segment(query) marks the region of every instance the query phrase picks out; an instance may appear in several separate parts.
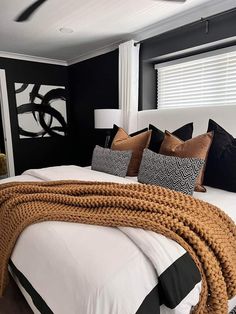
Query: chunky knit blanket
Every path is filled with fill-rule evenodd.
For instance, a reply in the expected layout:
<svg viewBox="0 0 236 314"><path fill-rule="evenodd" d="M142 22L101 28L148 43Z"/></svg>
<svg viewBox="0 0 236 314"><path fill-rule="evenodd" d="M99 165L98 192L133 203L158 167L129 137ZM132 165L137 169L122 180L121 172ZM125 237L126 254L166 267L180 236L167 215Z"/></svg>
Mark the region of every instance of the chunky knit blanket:
<svg viewBox="0 0 236 314"><path fill-rule="evenodd" d="M142 228L160 233L176 241L188 251L198 267L202 277L202 289L200 301L193 313L205 313L224 314L228 313L227 300L236 295L236 227L232 220L220 210L214 206L186 195L156 186L135 184L102 183L70 181L52 181L50 182L30 182L8 183L0 185L0 293L3 294L8 278L7 265L17 239L22 231L31 224L49 220L74 222L110 226L126 226Z"/></svg>

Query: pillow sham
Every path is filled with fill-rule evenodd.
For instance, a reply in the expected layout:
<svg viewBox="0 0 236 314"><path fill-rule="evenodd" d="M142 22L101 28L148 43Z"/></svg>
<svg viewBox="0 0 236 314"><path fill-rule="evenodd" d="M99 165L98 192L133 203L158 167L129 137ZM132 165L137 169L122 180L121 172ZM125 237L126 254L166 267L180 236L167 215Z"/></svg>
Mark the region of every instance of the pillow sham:
<svg viewBox="0 0 236 314"><path fill-rule="evenodd" d="M151 133L153 131L146 131L132 137L131 137L121 128L120 127L112 143L111 148L113 150L131 150L132 152L132 156L129 165L127 173L127 176L137 176L144 148L148 147L150 141Z"/></svg>
<svg viewBox="0 0 236 314"><path fill-rule="evenodd" d="M208 155L209 150L212 142L213 134L212 132L206 133L186 141L185 142L178 138L166 130L164 140L162 143L160 150L160 154L184 158L196 158L204 160L206 162ZM195 187L195 191L202 192L207 191L203 185L204 173L204 166L199 174L199 175L196 181Z"/></svg>
<svg viewBox="0 0 236 314"><path fill-rule="evenodd" d="M115 123L113 126L113 129L111 131L110 140L109 138L108 148L111 148L112 143L117 132L118 132L119 128ZM148 130L148 128L144 128L144 129L136 131L136 132L129 134L130 137L132 137Z"/></svg>
<svg viewBox="0 0 236 314"><path fill-rule="evenodd" d="M151 124L149 124L149 130L152 130L152 133L150 143L148 148L153 151L158 153L165 136L165 133L160 130ZM184 141L188 140L192 138L193 130L193 123L189 123L172 132L172 134Z"/></svg>
<svg viewBox="0 0 236 314"><path fill-rule="evenodd" d="M94 170L114 175L121 177L125 177L127 172L132 153L131 151L114 151L110 149L106 148L103 148L97 145L96 145L93 152L91 169Z"/></svg>
<svg viewBox="0 0 236 314"><path fill-rule="evenodd" d="M138 178L138 182L142 183L158 185L167 188L180 192L191 195L193 194L196 179L201 169L204 164L204 160L196 158L184 158L168 156L163 155L155 153L148 149L144 149L143 155L139 171Z"/></svg>
<svg viewBox="0 0 236 314"><path fill-rule="evenodd" d="M208 126L208 131L214 131L214 136L206 165L204 180L204 184L221 189L233 192L236 192L236 139L218 124L214 121L210 119Z"/></svg>

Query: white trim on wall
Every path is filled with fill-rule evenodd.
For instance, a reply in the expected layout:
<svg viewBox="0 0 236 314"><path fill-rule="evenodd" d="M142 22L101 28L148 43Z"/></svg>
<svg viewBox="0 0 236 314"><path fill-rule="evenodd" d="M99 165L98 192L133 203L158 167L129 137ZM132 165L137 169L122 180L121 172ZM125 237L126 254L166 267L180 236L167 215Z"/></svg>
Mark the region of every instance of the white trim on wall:
<svg viewBox="0 0 236 314"><path fill-rule="evenodd" d="M66 66L68 65L67 61L63 60L53 59L41 57L28 55L24 54L14 53L10 52L0 51L0 57L13 59L27 61L43 63L50 64Z"/></svg>
<svg viewBox="0 0 236 314"><path fill-rule="evenodd" d="M92 52L91 52L84 54L81 55L75 58L68 60L67 63L68 66L84 61L98 56L102 55L115 50L118 49L119 45L120 44L124 42L123 39L122 41L116 42L104 47L97 49L96 49Z"/></svg>
<svg viewBox="0 0 236 314"><path fill-rule="evenodd" d="M8 175L10 176L14 176L15 174L14 160L13 153L12 139L11 128L11 124L9 110L8 94L7 90L6 77L5 70L1 69L0 70L0 99L2 115L2 119L4 136L4 140L6 155L8 171Z"/></svg>

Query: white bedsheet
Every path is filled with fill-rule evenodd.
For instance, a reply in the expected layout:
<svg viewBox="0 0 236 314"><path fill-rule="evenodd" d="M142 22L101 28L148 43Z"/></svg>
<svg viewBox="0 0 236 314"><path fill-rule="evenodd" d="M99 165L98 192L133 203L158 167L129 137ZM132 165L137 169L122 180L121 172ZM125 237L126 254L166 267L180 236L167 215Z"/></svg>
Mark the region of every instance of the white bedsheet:
<svg viewBox="0 0 236 314"><path fill-rule="evenodd" d="M26 277L52 310L55 314L63 314L67 313L74 314L80 313L87 314L134 314L146 296L157 284L156 270L160 275L163 266L160 258L163 254L159 247L169 245L171 253L175 250L180 257L185 252L182 247L173 241L152 232L130 228L113 228L61 222L43 222L29 227L22 233L18 240L12 255L14 265L23 272ZM40 171L30 170L15 179L11 177L10 181L31 181L69 179L76 179L88 181L101 181L127 183L131 181L87 169L74 166L65 166L42 169ZM162 306L161 313L182 314L189 313L191 306L198 302L201 285L199 283L186 299L184 304L171 311ZM151 253L146 252L147 248L142 240L146 237L152 248ZM165 257L170 262L173 255ZM227 201L223 205L227 205Z"/></svg>
<svg viewBox="0 0 236 314"><path fill-rule="evenodd" d="M207 188L207 192L206 193L194 192L194 197L210 203L220 208L221 209L231 217L234 221L236 224L236 193L226 191L210 187L205 187Z"/></svg>

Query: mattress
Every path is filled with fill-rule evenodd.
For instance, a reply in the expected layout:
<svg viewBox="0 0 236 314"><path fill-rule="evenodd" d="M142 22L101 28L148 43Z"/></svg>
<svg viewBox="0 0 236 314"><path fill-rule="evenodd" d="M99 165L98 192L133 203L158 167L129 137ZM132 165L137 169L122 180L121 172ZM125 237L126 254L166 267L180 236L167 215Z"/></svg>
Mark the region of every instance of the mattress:
<svg viewBox="0 0 236 314"><path fill-rule="evenodd" d="M193 289L181 297L181 302L171 309L162 304L158 294L158 280L155 267L145 253L145 249L136 245L137 241L147 237L155 253L162 255L161 251L162 247L169 247L170 252L176 250L175 254L178 258L169 261L168 265L162 271L171 269L171 264L186 258L185 253L179 245L171 247L173 241L153 233L142 230L138 231L131 228L113 228L61 222L44 222L27 227L19 238L12 254L9 268L31 307L35 313L51 313L62 314L66 313L101 314L155 314L159 313L166 314L181 314L190 313L191 307L198 303L202 283L197 279ZM124 179L78 167L53 167L39 171L31 170L16 178L11 178L10 181L31 181L67 179L77 179L91 181L102 181L128 183L133 183L128 179ZM236 194L209 188L207 193L196 193L194 197L200 198L220 206L236 223L236 217L234 208L236 203ZM234 299L230 303L230 310L236 303Z"/></svg>

